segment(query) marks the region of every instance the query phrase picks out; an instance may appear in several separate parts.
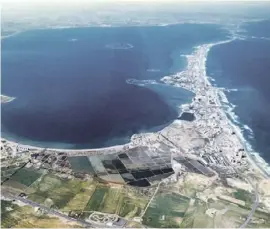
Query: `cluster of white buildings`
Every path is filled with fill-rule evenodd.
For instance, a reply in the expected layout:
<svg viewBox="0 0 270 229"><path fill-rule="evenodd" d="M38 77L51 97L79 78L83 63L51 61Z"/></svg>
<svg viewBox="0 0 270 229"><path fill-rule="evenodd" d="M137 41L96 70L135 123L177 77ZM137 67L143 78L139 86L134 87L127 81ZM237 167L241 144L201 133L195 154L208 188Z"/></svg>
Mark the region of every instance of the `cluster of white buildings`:
<svg viewBox="0 0 270 229"><path fill-rule="evenodd" d="M233 128L223 108L224 105L219 101L219 90L210 84L206 75L206 70L205 63L207 54L210 46L205 45L198 48L194 54L188 56L188 65L185 71L173 76L167 76L162 79L165 82L173 85L182 87L195 93L195 96L192 102L189 106L189 112L193 112L196 118L197 119L193 122L195 131L203 138L209 139L208 143L203 148L199 153L201 157L206 157L209 163L218 165L227 166L231 165L235 166L237 165L241 166L247 164L245 151L243 147L242 143Z"/></svg>
<svg viewBox="0 0 270 229"><path fill-rule="evenodd" d="M4 139L1 139L1 159L17 157L18 156L25 156L30 150L31 149L27 146L23 145L8 141Z"/></svg>

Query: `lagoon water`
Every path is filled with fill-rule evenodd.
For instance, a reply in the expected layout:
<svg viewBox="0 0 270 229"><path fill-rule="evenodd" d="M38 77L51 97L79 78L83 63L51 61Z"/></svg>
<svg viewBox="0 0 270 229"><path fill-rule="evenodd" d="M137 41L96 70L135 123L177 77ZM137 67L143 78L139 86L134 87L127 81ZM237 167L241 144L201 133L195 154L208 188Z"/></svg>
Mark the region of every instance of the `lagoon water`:
<svg viewBox="0 0 270 229"><path fill-rule="evenodd" d="M212 42L226 38L227 32L214 25L202 25L184 24L182 25L138 27L54 29L30 31L2 40L2 94L17 97L13 102L2 105L2 136L18 142L45 147L81 148L98 147L122 143L126 142L132 134L159 126L165 125L177 117L179 113L178 105L190 101L193 95L185 90L162 85L163 84L141 86L127 83L128 79L159 81L161 77L183 70L187 60L180 54L190 54L194 46L204 43Z"/></svg>

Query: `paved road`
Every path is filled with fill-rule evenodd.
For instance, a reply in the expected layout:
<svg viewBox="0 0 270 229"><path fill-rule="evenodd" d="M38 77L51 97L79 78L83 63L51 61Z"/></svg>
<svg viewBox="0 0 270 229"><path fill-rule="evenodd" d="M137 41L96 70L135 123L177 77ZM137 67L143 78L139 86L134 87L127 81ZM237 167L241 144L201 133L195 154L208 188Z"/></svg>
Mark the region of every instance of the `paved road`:
<svg viewBox="0 0 270 229"><path fill-rule="evenodd" d="M255 200L253 204L250 212L247 218L244 223L239 227L241 228L246 228L253 216L259 204L259 195L257 189L256 185L255 187L248 179L248 181L252 186L255 192Z"/></svg>
<svg viewBox="0 0 270 229"><path fill-rule="evenodd" d="M232 165L232 167L236 174L238 174L239 177L241 177L249 183L253 188L255 195L255 199L252 206L250 213L248 215L246 221L241 224L239 228L246 228L253 216L259 204L259 194L257 188L257 183L255 186L248 178L242 177L241 172L240 173L236 167L235 169Z"/></svg>
<svg viewBox="0 0 270 229"><path fill-rule="evenodd" d="M73 218L68 216L53 209L45 207L45 206L39 204L28 199L23 198L18 196L13 196L15 195L8 194L7 197L17 200L18 200L24 203L32 206L33 207L37 207L50 214L56 215L56 216L67 219L67 220L72 221L87 227L100 227L100 225L92 224L85 221Z"/></svg>

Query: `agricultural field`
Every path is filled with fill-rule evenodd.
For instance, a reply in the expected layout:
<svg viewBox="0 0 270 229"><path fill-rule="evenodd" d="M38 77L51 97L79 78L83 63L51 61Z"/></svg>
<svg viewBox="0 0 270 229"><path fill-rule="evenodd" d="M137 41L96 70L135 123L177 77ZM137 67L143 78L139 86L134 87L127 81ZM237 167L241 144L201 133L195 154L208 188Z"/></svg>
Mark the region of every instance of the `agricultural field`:
<svg viewBox="0 0 270 229"><path fill-rule="evenodd" d="M129 191L131 192L124 192L125 194L121 201L119 205L118 211L118 215L119 215L126 218L131 219L134 217L142 216L141 215L142 213L149 201L149 197L143 196L144 195L139 196L138 193L133 192Z"/></svg>
<svg viewBox="0 0 270 229"><path fill-rule="evenodd" d="M253 218L252 219L248 226L250 228L270 228L270 214L265 213L260 211L256 211Z"/></svg>
<svg viewBox="0 0 270 229"><path fill-rule="evenodd" d="M109 192L109 188L106 186L97 186L94 193L93 194L91 198L87 204L84 210L85 211L100 211L102 210L104 205L104 201L108 192Z"/></svg>
<svg viewBox="0 0 270 229"><path fill-rule="evenodd" d="M29 187L41 177L44 171L43 170L39 170L39 171L29 168L22 168L20 169L15 169L16 173L9 177L9 179L5 181L2 187L2 189L8 190L9 192L14 194L17 195L21 193L26 191Z"/></svg>
<svg viewBox="0 0 270 229"><path fill-rule="evenodd" d="M91 198L87 204L84 210L85 212L90 211L97 211L105 213L116 214L122 217L128 218L132 218L141 215L142 211L148 202L148 197L137 197L134 193L130 192L126 192L121 185L117 185L113 186L99 184L96 189Z"/></svg>
<svg viewBox="0 0 270 229"><path fill-rule="evenodd" d="M121 194L121 188L115 187L110 187L107 191L106 189L106 193L103 199L104 200L102 205L100 207L102 206L102 209L99 209L103 212L107 213L111 213L112 214L116 212L119 201L122 195ZM93 199L92 197L91 199Z"/></svg>
<svg viewBox="0 0 270 229"><path fill-rule="evenodd" d="M237 204L233 198L231 202L230 199L226 200L218 198L214 200L210 198L207 202L201 201L200 202L201 207L197 206L192 215L195 215L193 222L192 227L217 227L215 226L222 227L231 228L240 227L245 221L247 217L251 210L251 201L253 194L240 190L238 190L230 194L237 200L243 201L244 205L242 204ZM254 225L251 227L269 227L270 223L270 214L262 212L256 211L249 226ZM255 224L251 223L254 219ZM241 194L241 197L237 196Z"/></svg>
<svg viewBox="0 0 270 229"><path fill-rule="evenodd" d="M204 202L196 199L193 199L193 200L191 203L184 216L180 226L184 228L213 228L213 220L207 215L205 213L207 209L207 203Z"/></svg>
<svg viewBox="0 0 270 229"><path fill-rule="evenodd" d="M234 192L233 193L233 197L239 200L241 200L245 202L247 206L251 206L253 202L254 198L254 194L251 193L245 190L239 189L238 189Z"/></svg>
<svg viewBox="0 0 270 229"><path fill-rule="evenodd" d="M24 163L20 164L16 164L5 167L2 167L1 170L1 177L2 181L6 178L8 178L17 170L21 167Z"/></svg>
<svg viewBox="0 0 270 229"><path fill-rule="evenodd" d="M37 170L26 168L22 168L19 172L14 174L2 187L2 191L7 191L16 195L22 192L26 193L28 199L48 207L54 208L67 214L78 213L80 219L87 219L94 211L111 214L116 214L126 219L132 219L143 216L143 224L149 227L172 228L200 228L229 227L239 227L245 220L250 211L251 206L253 202L254 194L247 191L223 186L217 183L211 183L208 178L200 179L191 179L187 177L179 183L162 185L144 214L145 209L156 188L139 189L133 187L116 184L105 184L95 179L91 180L83 180L75 178L70 179L62 178L44 170ZM35 209L29 206L19 206L12 202L2 201L1 211L2 223L2 227L52 227L73 227L74 225L54 217L49 216L41 213L37 213ZM270 215L264 212L256 211L249 227L270 227ZM140 222L129 221L126 227L141 226Z"/></svg>
<svg viewBox="0 0 270 229"><path fill-rule="evenodd" d="M190 204L191 199L181 195L173 193L167 193L159 192L152 201L143 218L143 224L144 224L150 227L160 227L165 228L174 227L178 227L180 226L182 222L186 212Z"/></svg>
<svg viewBox="0 0 270 229"><path fill-rule="evenodd" d="M84 201L87 202L88 198L90 198L92 189L87 190L86 187L92 185L86 181L82 181L78 179L63 179L51 174L47 174L42 177L39 181L34 183L28 191L28 198L35 202L50 205L50 207L54 207L58 209L63 209L71 207L72 209L76 204L80 204ZM74 199L76 195L80 195L78 199ZM81 206L74 207L77 208L81 208Z"/></svg>
<svg viewBox="0 0 270 229"><path fill-rule="evenodd" d="M245 190L224 186L220 183L212 181L210 178L195 174L188 174L176 183L165 186L161 186L159 191L151 203L143 218L143 224L150 227L159 227L168 228L172 227L191 228L212 228L217 227L233 228L241 226L245 222L246 218L250 212L254 199L254 194ZM257 210L254 215L249 225L251 227L269 227L270 223L270 214Z"/></svg>
<svg viewBox="0 0 270 229"><path fill-rule="evenodd" d="M180 194L158 193L151 203L143 218L143 224L150 227L169 228L216 228L214 227L235 228L241 226L245 221L246 218L250 211L250 208L237 205L221 199L211 200L207 202L194 198L189 198L185 197ZM270 215L266 213L256 211L253 218L254 223L251 222L252 227L269 227L270 223Z"/></svg>
<svg viewBox="0 0 270 229"><path fill-rule="evenodd" d="M70 179L62 178L44 170L36 170L25 168L23 168L2 186L2 190L8 191L10 193L17 195L23 192L26 194L28 199L45 206L57 209L68 214L72 211L80 213L80 218L88 218L92 211L96 211L105 213L116 214L122 217L131 219L131 218L142 215L144 209L148 202L150 197L141 193L135 188L127 188L122 185L113 184L113 185L101 183L97 180L83 180L75 178Z"/></svg>
<svg viewBox="0 0 270 229"><path fill-rule="evenodd" d="M94 174L95 172L88 158L89 157L83 156L79 156L77 157L68 157L68 160L70 164L73 171L78 172L84 172L90 174Z"/></svg>
<svg viewBox="0 0 270 229"><path fill-rule="evenodd" d="M140 223L139 223L132 221L128 221L126 225L125 224L125 228L144 228L144 226Z"/></svg>
<svg viewBox="0 0 270 229"><path fill-rule="evenodd" d="M42 172L36 170L31 168L23 168L17 171L10 179L10 180L18 182L26 186L29 186L34 182L40 177L42 176Z"/></svg>
<svg viewBox="0 0 270 229"><path fill-rule="evenodd" d="M65 221L61 219L44 214L39 211L37 211L33 208L29 206L20 206L10 201L5 200L1 200L1 227L5 228L9 227L18 228L77 228L81 227L81 226L74 223Z"/></svg>
<svg viewBox="0 0 270 229"><path fill-rule="evenodd" d="M28 187L16 181L9 180L5 182L1 187L1 191L5 190L14 195L18 195L26 190L27 190Z"/></svg>
<svg viewBox="0 0 270 229"><path fill-rule="evenodd" d="M70 211L72 210L81 211L85 209L86 205L94 192L96 187L96 183L94 182L86 181L81 184L81 188L77 194L71 199L63 209L65 211Z"/></svg>

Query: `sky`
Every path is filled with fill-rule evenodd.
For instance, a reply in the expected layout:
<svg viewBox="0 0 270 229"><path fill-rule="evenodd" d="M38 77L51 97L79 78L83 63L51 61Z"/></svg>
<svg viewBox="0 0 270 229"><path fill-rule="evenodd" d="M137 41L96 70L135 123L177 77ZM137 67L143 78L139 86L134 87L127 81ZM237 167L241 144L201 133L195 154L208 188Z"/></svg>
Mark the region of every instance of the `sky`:
<svg viewBox="0 0 270 229"><path fill-rule="evenodd" d="M189 4L187 3L201 2L199 3L205 2L206 4L210 2L213 4L214 3L227 2L225 3L232 2L252 2L257 3L261 1L255 0L236 0L238 1L232 0L1 0L1 4L2 8L3 11L8 10L14 9L18 10L23 9L32 9L34 8L42 10L47 9L45 8L51 9L55 7L62 7L66 9L70 8L71 9L75 7L75 8L79 8L87 6L104 4L127 3L137 3L148 4L149 2L154 3L167 3L165 4L172 3L180 3ZM270 0L264 0L264 2L270 2Z"/></svg>
<svg viewBox="0 0 270 229"><path fill-rule="evenodd" d="M52 16L61 14L68 14L72 13L75 14L83 10L91 10L97 12L104 9L105 11L110 8L124 11L128 9L139 10L150 10L154 11L158 9L164 9L165 4L168 8L176 10L175 4L176 2L179 10L179 13L184 10L190 10L190 12L196 10L198 11L222 13L229 13L236 10L246 12L245 10L242 10L237 7L232 7L229 5L229 10L225 7L221 7L220 4L226 4L223 6L233 3L236 6L244 6L250 10L249 3L257 6L261 5L259 0L183 0L0 0L2 12L2 21L17 21L25 18L46 16ZM260 6L261 9L268 8L270 0L263 0L268 6ZM123 4L128 7L120 8ZM198 1L198 6L194 6ZM130 8L130 4L134 3ZM256 10L254 7L252 11Z"/></svg>
<svg viewBox="0 0 270 229"><path fill-rule="evenodd" d="M229 2L227 1L234 2L258 2L258 0L236 0L238 1L232 0L1 0L1 4L4 5L53 5L57 4L68 5L81 5L88 4L86 5L93 4L106 2L110 3L121 2L140 2L144 3L151 2L186 2L184 3L191 2ZM270 1L270 0L263 0L266 1Z"/></svg>

